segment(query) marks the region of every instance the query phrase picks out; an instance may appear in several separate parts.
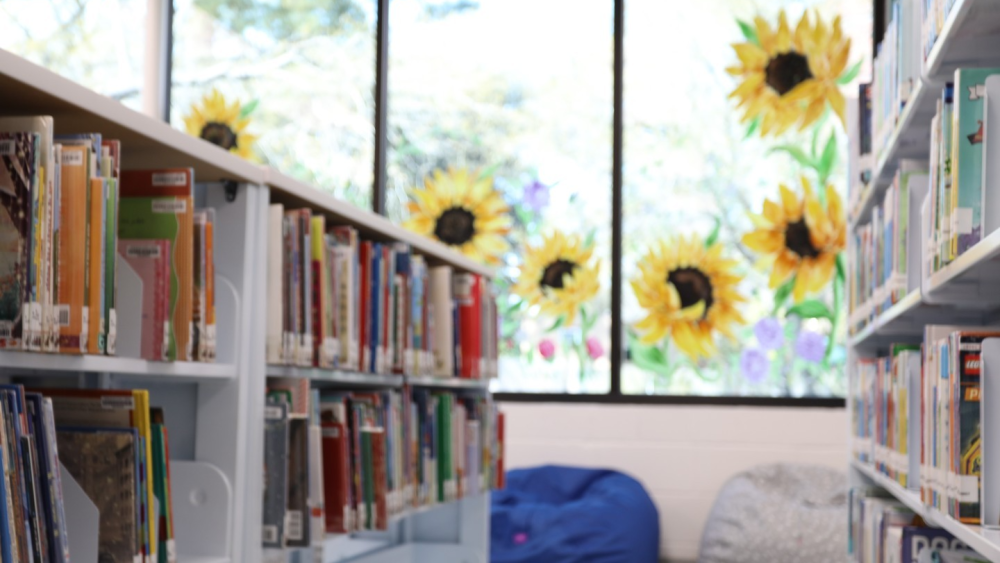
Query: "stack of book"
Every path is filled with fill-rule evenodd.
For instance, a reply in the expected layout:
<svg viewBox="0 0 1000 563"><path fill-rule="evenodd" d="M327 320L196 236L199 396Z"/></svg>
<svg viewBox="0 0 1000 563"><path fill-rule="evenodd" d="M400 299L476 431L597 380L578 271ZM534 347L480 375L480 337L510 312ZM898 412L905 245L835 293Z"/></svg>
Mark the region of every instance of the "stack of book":
<svg viewBox="0 0 1000 563"><path fill-rule="evenodd" d="M886 498L880 491L858 488L850 490L849 511L849 560L856 563L902 562L911 563L923 562L952 563L987 563L989 560L977 554L945 530L928 526L909 509L894 499Z"/></svg>
<svg viewBox="0 0 1000 563"><path fill-rule="evenodd" d="M386 530L392 518L414 508L448 502L503 487L503 416L486 397L404 387L403 391L335 392L310 389L308 380L297 378L269 378L265 424L265 488L262 536L264 547L307 547L327 536L361 530Z"/></svg>
<svg viewBox="0 0 1000 563"><path fill-rule="evenodd" d="M274 364L333 368L373 374L397 374L484 379L497 376L497 312L491 281L477 274L456 272L449 266L429 266L421 255L413 253L408 244L362 240L357 230L348 226L327 226L325 217L308 209L286 210L279 203L270 206L268 258L268 317L267 362Z"/></svg>
<svg viewBox="0 0 1000 563"><path fill-rule="evenodd" d="M912 489L919 488L922 502L964 523L980 524L981 472L982 455L980 431L981 365L980 353L983 339L1000 337L1000 332L988 328L929 325L925 327L923 347L894 344L890 358L858 360L852 367L851 400L854 412L852 426L854 455L860 460L873 463L877 469Z"/></svg>
<svg viewBox="0 0 1000 563"><path fill-rule="evenodd" d="M63 494L61 464L100 511L98 551L99 561L134 561L167 563L175 560L169 472L169 448L162 410L150 407L148 391L47 389L31 392L18 385L4 385L0 387L0 501L6 509L0 508L0 560L70 562L69 533Z"/></svg>
<svg viewBox="0 0 1000 563"><path fill-rule="evenodd" d="M191 170L121 171L121 147L118 141L105 139L98 133L54 136L52 116L0 117L0 302L0 348L70 354L116 354L119 311L117 288L122 266L118 253L143 281L141 310L123 313L141 317L143 359L212 361L215 354L214 268L212 251L214 214L193 209L193 174Z"/></svg>

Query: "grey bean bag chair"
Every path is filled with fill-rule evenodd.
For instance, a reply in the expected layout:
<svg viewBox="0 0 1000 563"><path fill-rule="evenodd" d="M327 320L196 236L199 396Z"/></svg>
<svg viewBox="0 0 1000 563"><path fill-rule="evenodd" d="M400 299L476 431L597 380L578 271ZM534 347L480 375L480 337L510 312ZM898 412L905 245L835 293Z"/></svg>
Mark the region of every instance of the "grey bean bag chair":
<svg viewBox="0 0 1000 563"><path fill-rule="evenodd" d="M714 504L704 530L698 563L841 563L845 557L847 546L847 474L824 467L808 465L774 464L760 466L735 475L722 488Z"/></svg>

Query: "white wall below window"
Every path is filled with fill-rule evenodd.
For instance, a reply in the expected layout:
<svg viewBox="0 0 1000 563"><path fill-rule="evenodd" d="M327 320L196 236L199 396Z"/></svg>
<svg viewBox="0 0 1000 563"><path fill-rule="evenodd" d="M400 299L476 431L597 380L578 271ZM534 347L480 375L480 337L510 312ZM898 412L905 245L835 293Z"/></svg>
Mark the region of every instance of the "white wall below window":
<svg viewBox="0 0 1000 563"><path fill-rule="evenodd" d="M547 464L557 464L618 469L640 480L654 499L660 513L661 555L671 561L695 561L702 530L718 490L733 474L756 465L774 462L814 463L833 467L846 472L848 423L845 409L642 405L502 403L501 408L506 415L508 469Z"/></svg>

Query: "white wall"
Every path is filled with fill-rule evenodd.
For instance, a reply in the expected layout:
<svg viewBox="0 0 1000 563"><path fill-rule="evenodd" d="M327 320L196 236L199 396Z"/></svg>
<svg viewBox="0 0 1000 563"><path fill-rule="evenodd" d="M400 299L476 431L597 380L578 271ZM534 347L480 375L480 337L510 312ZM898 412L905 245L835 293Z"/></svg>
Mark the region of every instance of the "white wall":
<svg viewBox="0 0 1000 563"><path fill-rule="evenodd" d="M508 469L546 464L559 464L619 469L639 479L653 497L660 513L661 555L671 561L694 561L697 555L702 529L718 490L732 474L756 465L771 462L797 462L822 464L846 471L847 464L847 419L845 409L635 405L501 403L501 408L506 415Z"/></svg>

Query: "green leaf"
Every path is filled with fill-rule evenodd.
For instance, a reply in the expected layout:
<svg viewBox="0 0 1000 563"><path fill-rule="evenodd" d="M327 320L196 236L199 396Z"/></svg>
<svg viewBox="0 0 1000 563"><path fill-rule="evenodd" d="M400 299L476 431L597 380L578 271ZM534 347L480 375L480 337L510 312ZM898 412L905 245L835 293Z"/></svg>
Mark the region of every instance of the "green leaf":
<svg viewBox="0 0 1000 563"><path fill-rule="evenodd" d="M863 60L858 60L848 71L840 76L837 80L837 84L842 85L846 85L853 81L857 76L860 72Z"/></svg>
<svg viewBox="0 0 1000 563"><path fill-rule="evenodd" d="M718 240L720 232L721 226L721 220L717 217L713 217L715 225L709 235L705 240L705 248L710 248Z"/></svg>
<svg viewBox="0 0 1000 563"><path fill-rule="evenodd" d="M642 369L656 373L664 373L669 366L666 356L661 349L655 346L642 343L635 337L630 335L629 342L630 358L633 363Z"/></svg>
<svg viewBox="0 0 1000 563"><path fill-rule="evenodd" d="M501 164L500 163L496 163L483 169L479 174L479 179L491 178L496 172L500 168Z"/></svg>
<svg viewBox="0 0 1000 563"><path fill-rule="evenodd" d="M742 20L737 20L737 24L738 24L745 39L749 42L759 46L760 42L755 27L748 23Z"/></svg>
<svg viewBox="0 0 1000 563"><path fill-rule="evenodd" d="M239 119L243 119L247 117L255 110L259 103L259 99L254 99L249 102L241 108L239 115Z"/></svg>
<svg viewBox="0 0 1000 563"><path fill-rule="evenodd" d="M825 146L817 167L817 171L820 175L821 179L826 179L831 173L836 161L838 148L837 147L837 141L835 133L832 131ZM825 190L825 186L818 186L817 189L821 190Z"/></svg>
<svg viewBox="0 0 1000 563"><path fill-rule="evenodd" d="M774 296L774 306L772 315L776 314L779 309L783 306L791 294L794 287L795 278L794 276L776 290Z"/></svg>
<svg viewBox="0 0 1000 563"><path fill-rule="evenodd" d="M591 229L588 233L584 241L584 248L587 249L591 248L594 244L596 236L596 229Z"/></svg>
<svg viewBox="0 0 1000 563"><path fill-rule="evenodd" d="M768 153L780 152L784 152L790 156L800 164L810 168L816 168L816 164L800 147L793 145L779 145L771 149Z"/></svg>
<svg viewBox="0 0 1000 563"><path fill-rule="evenodd" d="M760 117L757 117L752 120L747 129L745 136L745 138L749 138L757 131L760 126L762 121Z"/></svg>
<svg viewBox="0 0 1000 563"><path fill-rule="evenodd" d="M565 321L565 316L561 316L557 318L555 322L548 328L546 332L551 332L557 329L563 325Z"/></svg>
<svg viewBox="0 0 1000 563"><path fill-rule="evenodd" d="M587 312L587 309L583 306L580 307L580 312L582 324L582 332L585 336L593 328L597 321L599 316L596 314L591 317Z"/></svg>
<svg viewBox="0 0 1000 563"><path fill-rule="evenodd" d="M802 318L823 318L833 320L833 315L827 305L817 300L807 300L795 305L788 310L789 315L796 315Z"/></svg>

